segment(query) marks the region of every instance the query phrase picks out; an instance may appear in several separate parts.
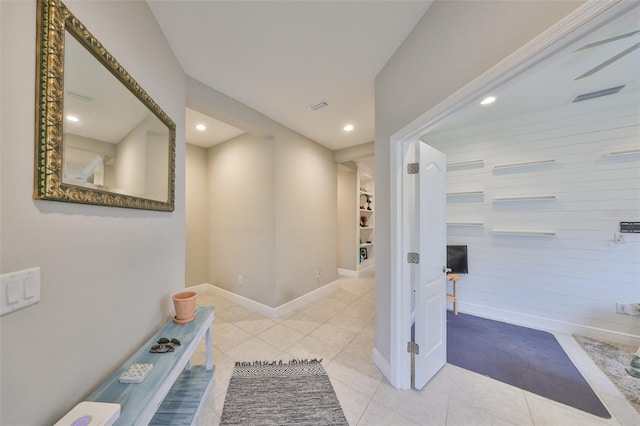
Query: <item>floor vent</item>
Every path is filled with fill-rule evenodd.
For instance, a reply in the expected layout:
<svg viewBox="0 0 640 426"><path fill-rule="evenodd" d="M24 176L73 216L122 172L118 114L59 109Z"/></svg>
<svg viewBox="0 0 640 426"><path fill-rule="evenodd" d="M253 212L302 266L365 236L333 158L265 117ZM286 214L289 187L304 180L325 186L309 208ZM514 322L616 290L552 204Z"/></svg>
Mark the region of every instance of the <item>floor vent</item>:
<svg viewBox="0 0 640 426"><path fill-rule="evenodd" d="M579 95L575 97L572 101L574 103L592 99L596 98L610 95L615 94L621 91L626 85L621 85L614 87L610 88Z"/></svg>

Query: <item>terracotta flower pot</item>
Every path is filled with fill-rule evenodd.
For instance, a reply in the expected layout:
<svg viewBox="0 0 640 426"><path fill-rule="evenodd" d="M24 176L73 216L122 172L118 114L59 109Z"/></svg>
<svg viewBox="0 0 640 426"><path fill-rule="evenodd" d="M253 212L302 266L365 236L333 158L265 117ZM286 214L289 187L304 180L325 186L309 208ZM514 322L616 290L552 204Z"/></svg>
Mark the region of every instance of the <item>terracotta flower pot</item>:
<svg viewBox="0 0 640 426"><path fill-rule="evenodd" d="M197 294L192 291L184 291L186 292L181 292L174 295L172 297L176 314L173 321L177 323L186 323L191 321L195 318L195 314L196 298Z"/></svg>

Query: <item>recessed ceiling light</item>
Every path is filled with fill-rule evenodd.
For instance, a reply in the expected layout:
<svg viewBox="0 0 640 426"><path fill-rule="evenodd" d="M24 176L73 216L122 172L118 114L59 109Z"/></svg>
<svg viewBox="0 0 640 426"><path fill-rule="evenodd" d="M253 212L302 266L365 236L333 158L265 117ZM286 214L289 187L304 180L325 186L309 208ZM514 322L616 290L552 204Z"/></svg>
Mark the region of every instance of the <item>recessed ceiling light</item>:
<svg viewBox="0 0 640 426"><path fill-rule="evenodd" d="M67 115L66 118L68 121L75 122L79 122L79 118L73 115Z"/></svg>
<svg viewBox="0 0 640 426"><path fill-rule="evenodd" d="M204 131L206 128L206 126L202 124L197 124L196 127L196 129L200 131Z"/></svg>
<svg viewBox="0 0 640 426"><path fill-rule="evenodd" d="M344 126L343 130L346 132L350 132L354 130L354 126L352 124L348 124Z"/></svg>
<svg viewBox="0 0 640 426"><path fill-rule="evenodd" d="M489 96L485 98L479 103L482 105L488 105L496 101L496 98L492 96Z"/></svg>

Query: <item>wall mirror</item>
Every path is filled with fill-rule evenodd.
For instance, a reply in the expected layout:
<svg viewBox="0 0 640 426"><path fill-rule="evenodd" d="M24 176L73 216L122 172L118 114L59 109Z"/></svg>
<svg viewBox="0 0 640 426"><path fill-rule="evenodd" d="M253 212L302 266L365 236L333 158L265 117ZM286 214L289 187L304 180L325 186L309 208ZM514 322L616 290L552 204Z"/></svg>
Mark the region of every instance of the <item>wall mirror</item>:
<svg viewBox="0 0 640 426"><path fill-rule="evenodd" d="M50 200L129 208L168 211L174 211L175 187L175 124L103 46L59 0L39 0L37 22L36 133L36 155L34 199Z"/></svg>

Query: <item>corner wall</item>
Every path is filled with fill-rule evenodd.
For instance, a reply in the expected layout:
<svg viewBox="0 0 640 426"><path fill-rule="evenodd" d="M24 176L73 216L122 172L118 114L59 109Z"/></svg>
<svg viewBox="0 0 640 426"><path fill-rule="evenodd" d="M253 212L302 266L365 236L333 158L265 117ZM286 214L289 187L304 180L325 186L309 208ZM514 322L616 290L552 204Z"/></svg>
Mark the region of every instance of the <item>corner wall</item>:
<svg viewBox="0 0 640 426"><path fill-rule="evenodd" d="M184 287L184 127L185 95L184 75L145 2L103 2L65 1L68 7L104 45L177 124L176 181L175 212L168 213L33 200L35 88L35 55L36 1L1 1L1 54L0 231L0 265L2 274L38 266L41 270L41 303L0 318L1 350L0 377L0 425L53 424L86 396L167 320L173 312L170 296Z"/></svg>
<svg viewBox="0 0 640 426"><path fill-rule="evenodd" d="M210 283L251 298L271 307L276 307L306 294L337 279L336 253L337 235L336 201L337 193L337 173L332 151L274 121L243 104L193 79L187 79L187 104L193 109L247 131L247 135L224 143L219 153L209 157L210 184L229 186L223 191L236 191L236 195L228 192L226 200L246 206L252 205L252 210L237 209L224 215L236 214L235 221L243 217L244 228L234 225L238 233L234 236L222 225L210 230L210 244L217 244L218 233L223 232L225 242L234 237L233 248L242 240L243 248L233 249L242 259L232 260L233 268L228 263L220 266L226 270L209 269ZM262 159L252 158L252 153L247 150L248 161L243 161L237 150L245 150L244 144L256 146ZM234 159L235 170L214 158L224 152ZM210 214L215 214L217 200L212 196L209 203ZM246 192L239 192L230 182L238 182ZM252 165L261 169L257 176L251 169ZM272 260L271 267L257 256ZM220 247L219 255L228 256L224 248ZM238 275L242 275L244 284L238 285ZM252 181L251 186L241 182L246 178ZM316 269L322 269L321 277L316 278ZM215 254L211 253L211 264L216 263ZM266 170L271 166L271 176Z"/></svg>
<svg viewBox="0 0 640 426"><path fill-rule="evenodd" d="M186 144L185 186L186 208L186 251L185 255L186 267L186 286L192 286L209 282L208 274L209 244L209 227L208 212L209 200L208 177L208 160L207 149L190 144Z"/></svg>
<svg viewBox="0 0 640 426"><path fill-rule="evenodd" d="M375 350L380 357L389 363L391 351L390 319L390 261L391 257L390 222L391 209L390 198L390 139L393 134L522 46L582 4L578 1L522 1L514 2L492 1L436 1L429 9L378 75L376 79L376 137L375 141L376 213L376 313Z"/></svg>

